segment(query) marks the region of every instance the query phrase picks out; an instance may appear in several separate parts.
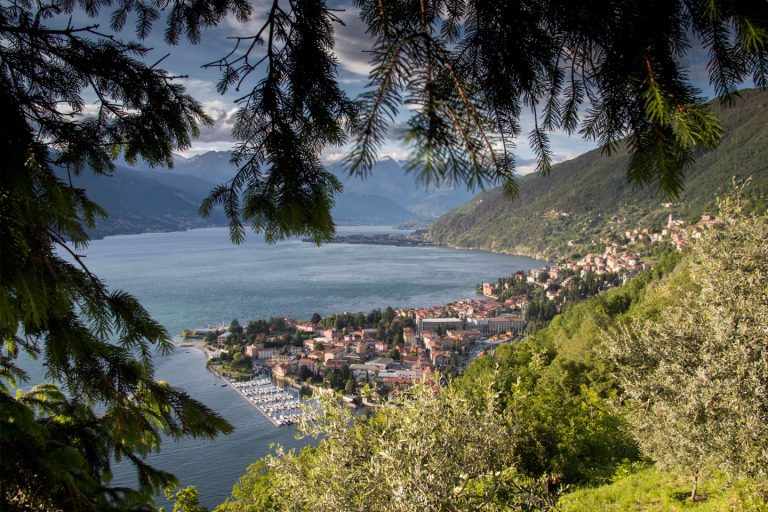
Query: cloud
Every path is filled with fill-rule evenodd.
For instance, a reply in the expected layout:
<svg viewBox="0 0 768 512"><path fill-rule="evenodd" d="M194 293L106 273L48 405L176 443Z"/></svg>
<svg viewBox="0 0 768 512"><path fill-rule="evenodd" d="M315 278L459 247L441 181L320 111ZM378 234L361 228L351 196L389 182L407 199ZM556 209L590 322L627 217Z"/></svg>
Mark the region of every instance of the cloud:
<svg viewBox="0 0 768 512"><path fill-rule="evenodd" d="M363 84L367 82L367 77L371 67L368 55L364 52L372 48L372 39L366 32L366 25L358 16L360 10L351 5L341 3L333 6L334 13L342 22L334 25L335 33L335 54L338 58L342 83L353 85ZM252 2L253 10L251 18L245 22L240 22L231 15L227 16L218 30L225 32L230 36L241 37L249 37L257 34L267 19L268 12L272 4L272 0L257 0ZM262 48L257 48L256 53L263 52Z"/></svg>
<svg viewBox="0 0 768 512"><path fill-rule="evenodd" d="M381 159L388 157L394 160L403 160L407 159L410 153L410 149L406 145L394 140L387 140L378 153L378 158ZM347 156L352 148L351 143L343 146L337 146L328 148L322 153L321 158L322 162L328 165L339 162Z"/></svg>
<svg viewBox="0 0 768 512"><path fill-rule="evenodd" d="M73 115L74 110L71 104L67 103L60 103L56 104L56 110L60 113L66 115L71 115L73 119L84 117L95 117L99 114L100 105L95 100L95 95L91 94L87 94L86 101L78 113Z"/></svg>
<svg viewBox="0 0 768 512"><path fill-rule="evenodd" d="M249 19L244 22L239 21L231 13L224 18L222 25L231 35L246 37L255 35L261 28L265 22L272 4L272 0L251 0L252 13Z"/></svg>
<svg viewBox="0 0 768 512"><path fill-rule="evenodd" d="M204 110L214 121L213 127L201 127L200 137L193 144L193 150L207 143L226 144L230 146L233 144L233 139L231 134L235 121L238 108L229 106L223 100L215 100L202 103Z"/></svg>
<svg viewBox="0 0 768 512"><path fill-rule="evenodd" d="M197 78L188 77L179 79L180 83L184 85L188 94L202 102L211 102L221 97L221 96L216 89L216 84L214 81Z"/></svg>
<svg viewBox="0 0 768 512"><path fill-rule="evenodd" d="M334 50L342 70L357 76L345 77L346 80L355 79L366 82L368 75L372 68L370 61L370 53L365 53L372 49L373 41L370 35L366 33L366 25L360 18L358 9L351 6L340 6L341 11L335 13L343 23L335 25L335 46Z"/></svg>

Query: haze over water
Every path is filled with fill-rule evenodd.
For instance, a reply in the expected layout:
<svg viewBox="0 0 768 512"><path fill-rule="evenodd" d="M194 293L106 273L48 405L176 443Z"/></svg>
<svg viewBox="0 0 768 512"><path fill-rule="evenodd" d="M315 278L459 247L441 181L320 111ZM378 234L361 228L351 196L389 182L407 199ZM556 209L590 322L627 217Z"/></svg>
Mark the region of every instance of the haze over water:
<svg viewBox="0 0 768 512"><path fill-rule="evenodd" d="M329 244L319 247L293 239L270 246L264 244L261 237L251 234L245 245L233 246L224 227L181 232L117 236L94 241L86 252L89 269L105 281L110 289L121 289L136 296L154 317L174 336L184 328L226 323L236 317L244 326L248 320L278 316L308 319L315 311L324 316L340 311L367 312L374 308L428 306L474 296L474 284L544 264L531 258L434 247L411 247ZM148 461L179 476L182 486L195 485L201 490L201 503L210 507L222 502L248 465L269 452L270 442L292 447L308 443L294 439L294 427L276 428L231 388L220 386L205 368L204 354L194 349L179 348L167 356L155 356L156 377L183 389L225 417L237 428L233 434L207 442L186 439L177 443L165 442L160 453L151 455ZM366 233L396 233L392 229L380 227L339 227L339 234ZM123 467L115 468L115 483L133 484ZM32 383L42 380L41 372L31 369Z"/></svg>

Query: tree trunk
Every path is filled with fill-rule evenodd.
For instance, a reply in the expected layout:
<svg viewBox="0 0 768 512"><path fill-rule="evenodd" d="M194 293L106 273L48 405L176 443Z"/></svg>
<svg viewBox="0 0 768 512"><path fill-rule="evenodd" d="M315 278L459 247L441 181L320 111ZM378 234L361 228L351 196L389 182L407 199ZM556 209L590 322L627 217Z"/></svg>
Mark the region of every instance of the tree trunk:
<svg viewBox="0 0 768 512"><path fill-rule="evenodd" d="M693 485L690 498L692 503L695 503L696 498L697 494L697 489L699 480L699 476L698 471L693 477Z"/></svg>

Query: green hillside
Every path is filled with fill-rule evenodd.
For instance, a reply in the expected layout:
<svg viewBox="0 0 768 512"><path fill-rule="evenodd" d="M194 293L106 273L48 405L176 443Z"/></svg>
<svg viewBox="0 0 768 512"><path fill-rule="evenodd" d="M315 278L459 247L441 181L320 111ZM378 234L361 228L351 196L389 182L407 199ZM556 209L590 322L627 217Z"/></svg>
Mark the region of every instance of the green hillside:
<svg viewBox="0 0 768 512"><path fill-rule="evenodd" d="M641 188L628 183L626 176L628 157L625 152L605 157L595 150L555 166L549 176L530 175L521 179L519 198L510 201L497 189L478 195L469 202L440 218L432 227L428 236L436 243L453 246L549 257L562 256L582 250L604 235L636 228L659 228L669 215L688 221L697 220L702 213L714 210L714 199L717 194L729 189L733 178L742 179L752 176L752 184L749 188L752 199L765 203L768 192L768 94L746 89L735 107L724 109L713 106L725 128L725 134L718 149L701 154L688 172L685 192L670 206L667 198L659 195L652 186Z"/></svg>

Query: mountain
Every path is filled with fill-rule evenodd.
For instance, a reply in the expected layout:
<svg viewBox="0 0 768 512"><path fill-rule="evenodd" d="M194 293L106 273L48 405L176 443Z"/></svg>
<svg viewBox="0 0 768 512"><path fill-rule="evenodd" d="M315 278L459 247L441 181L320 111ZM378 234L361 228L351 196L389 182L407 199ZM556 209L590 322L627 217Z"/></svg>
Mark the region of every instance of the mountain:
<svg viewBox="0 0 768 512"><path fill-rule="evenodd" d="M109 216L105 219L97 219L95 228L88 231L92 238L98 238L111 235L150 232L174 231L225 224L224 216L219 212L215 212L207 219L201 218L197 212L200 203L210 189L211 185L193 177L159 173L148 175L133 169L117 166L112 176L100 176L88 171L78 176L71 175L72 184L87 191L89 198L104 208ZM70 179L64 170L59 170L58 175L64 179Z"/></svg>
<svg viewBox="0 0 768 512"><path fill-rule="evenodd" d="M186 158L179 155L174 155L174 168L156 167L149 167L140 159L130 165L120 157L115 163L120 166L131 168L151 177L163 176L192 177L207 184L209 192L213 185L217 185L228 181L234 176L236 169L230 162L231 153L224 151L210 151L190 158Z"/></svg>
<svg viewBox="0 0 768 512"><path fill-rule="evenodd" d="M383 196L350 192L344 192L337 200L333 212L333 216L336 223L342 225L393 225L417 219L416 215Z"/></svg>
<svg viewBox="0 0 768 512"><path fill-rule="evenodd" d="M384 218L421 219L432 219L462 204L471 198L474 194L463 189L427 187L416 182L415 176L407 174L404 168L404 162L398 162L388 157L385 157L374 165L369 177L365 179L349 175L341 164L331 164L328 168L343 184L344 192L337 202L342 207L338 212L338 222L351 221L359 225L365 219L381 218L380 214L365 211L366 201L375 198L377 208L385 208ZM160 172L173 175L192 176L215 185L231 180L236 170L230 163L231 153L211 151L188 159L179 159L172 170L142 169L153 174ZM352 218L348 216L353 209L360 214ZM410 211L411 215L403 214L402 209Z"/></svg>
<svg viewBox="0 0 768 512"><path fill-rule="evenodd" d="M405 172L404 162L398 162L388 157L384 157L373 166L369 176L365 179L355 176L350 176L340 163L329 167L330 172L334 173L342 182L345 194L350 193L381 196L410 211L415 217L425 219L433 219L462 204L473 197L474 193L460 188L445 187L439 188L426 186L416 181L416 176Z"/></svg>
<svg viewBox="0 0 768 512"><path fill-rule="evenodd" d="M345 190L337 199L333 214L337 224L359 224L389 225L418 220L433 219L472 198L472 192L449 188L427 188L416 183L414 176L407 174L400 163L385 157L374 166L369 179L350 177L340 164L331 165L328 169L339 178ZM133 167L143 177L154 180L199 203L208 193L213 186L229 181L236 172L230 161L231 153L211 151L188 159L178 156L172 169L150 168L138 161ZM94 181L93 186L98 187L98 183ZM105 206L110 210L108 202Z"/></svg>
<svg viewBox="0 0 768 512"><path fill-rule="evenodd" d="M333 214L335 221L339 224L357 224L390 225L422 218L391 199L398 196L398 190L402 191L402 187L413 188L412 180L408 178L396 184L390 180L381 183L387 193L382 195L376 186L345 186L345 190L337 199ZM230 163L231 153L211 151L188 159L177 159L173 169L139 168L142 175L159 181L165 185L178 189L201 199L209 193L213 186L229 181L235 175L236 168ZM393 161L395 168L390 174L405 177L405 172ZM387 162L380 162L383 167L387 167Z"/></svg>
<svg viewBox="0 0 768 512"><path fill-rule="evenodd" d="M173 168L150 168L140 161L129 168L124 160L117 160L115 172L110 176L98 176L88 171L72 178L73 185L86 189L91 199L108 211L109 218L98 220L95 228L89 231L92 237L160 231L174 231L198 227L227 225L227 220L219 210L206 219L201 218L197 212L200 204L215 185L227 182L235 173L228 152L209 152L192 158L176 157ZM365 191L376 190L374 186L368 185L343 192L337 199L333 214L337 224L378 225L392 225L424 218L385 196ZM382 182L389 195L397 197L397 186L412 188L412 181L395 162L391 175L403 178L400 185L390 180ZM65 171L61 171L60 176L65 178Z"/></svg>
<svg viewBox="0 0 768 512"><path fill-rule="evenodd" d="M685 190L677 200L672 201L659 195L651 188L641 188L628 183L626 173L629 156L624 152L605 157L595 150L554 166L549 176L529 175L521 179L519 198L510 201L497 189L482 194L436 221L427 235L433 242L453 246L522 254L551 258L579 251L608 234L636 228L660 228L669 216L689 222L697 220L702 213L715 211L715 197L732 189L733 178L741 180L751 177L752 181L746 190L753 204L765 204L768 197L768 93L745 89L735 107L723 109L715 102L712 107L726 129L718 149L700 153L686 175Z"/></svg>

